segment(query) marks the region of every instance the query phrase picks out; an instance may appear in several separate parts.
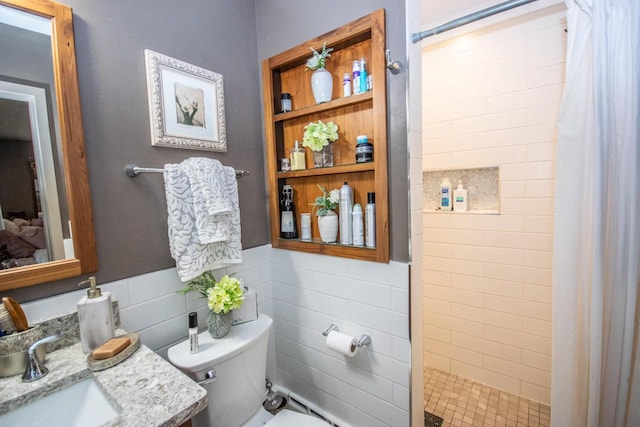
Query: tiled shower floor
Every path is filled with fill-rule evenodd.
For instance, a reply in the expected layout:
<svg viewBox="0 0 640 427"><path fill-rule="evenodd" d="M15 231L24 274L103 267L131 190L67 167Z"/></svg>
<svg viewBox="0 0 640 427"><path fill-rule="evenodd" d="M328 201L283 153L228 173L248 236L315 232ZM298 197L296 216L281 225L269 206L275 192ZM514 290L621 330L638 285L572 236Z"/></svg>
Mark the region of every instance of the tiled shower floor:
<svg viewBox="0 0 640 427"><path fill-rule="evenodd" d="M503 391L437 369L425 368L425 410L444 419L443 427L550 427L550 407L546 405L513 395Z"/></svg>

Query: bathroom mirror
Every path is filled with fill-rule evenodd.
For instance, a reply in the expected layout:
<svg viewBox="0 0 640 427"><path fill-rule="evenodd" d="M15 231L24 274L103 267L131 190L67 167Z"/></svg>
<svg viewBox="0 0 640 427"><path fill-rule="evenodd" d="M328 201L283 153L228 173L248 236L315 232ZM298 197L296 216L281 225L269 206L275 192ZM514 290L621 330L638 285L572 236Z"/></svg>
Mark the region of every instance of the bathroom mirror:
<svg viewBox="0 0 640 427"><path fill-rule="evenodd" d="M6 68L0 70L0 96L3 102L23 103L15 109L25 111L27 117L26 134L31 133L32 153L30 185L33 189L33 213L22 215L23 212L2 212L4 218L30 216L29 221L41 219L45 230L46 252L35 264L21 266L5 265L13 268L0 269L0 291L34 285L95 272L98 267L81 114L71 7L47 0L0 0L0 7L6 12L16 12L28 21L40 21L41 33L49 36L49 51L41 55L51 59L52 71L51 83L33 77L33 69L45 67L24 66L14 55ZM13 28L24 33L29 24L0 23L4 31ZM10 168L5 165L0 170L0 182L7 183L3 173ZM1 229L14 225L3 222ZM3 36L2 41L6 42L11 37ZM20 37L20 42L25 43L25 37ZM1 120L6 120L9 115L3 115ZM29 31L40 31L29 27Z"/></svg>

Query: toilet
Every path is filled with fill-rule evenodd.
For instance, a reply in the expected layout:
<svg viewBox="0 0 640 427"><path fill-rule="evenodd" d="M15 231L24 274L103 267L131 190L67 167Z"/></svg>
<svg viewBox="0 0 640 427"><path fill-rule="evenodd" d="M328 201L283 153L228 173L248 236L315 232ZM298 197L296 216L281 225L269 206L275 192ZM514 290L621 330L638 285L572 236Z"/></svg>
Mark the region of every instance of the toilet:
<svg viewBox="0 0 640 427"><path fill-rule="evenodd" d="M257 320L233 326L229 334L221 339L213 339L206 330L199 334L199 352L191 355L188 340L171 347L168 351L168 358L171 363L207 390L208 406L201 412L192 418L192 426L200 427L327 427L327 423L315 417L285 409L280 411L274 416L263 408L262 404L265 398L266 359L269 334L274 320L261 312Z"/></svg>

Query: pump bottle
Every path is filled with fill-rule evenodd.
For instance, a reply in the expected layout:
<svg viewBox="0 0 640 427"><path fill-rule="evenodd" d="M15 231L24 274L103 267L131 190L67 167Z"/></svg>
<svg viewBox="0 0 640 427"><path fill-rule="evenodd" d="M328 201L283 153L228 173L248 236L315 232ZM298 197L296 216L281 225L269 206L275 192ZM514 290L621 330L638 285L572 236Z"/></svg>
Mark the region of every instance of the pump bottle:
<svg viewBox="0 0 640 427"><path fill-rule="evenodd" d="M462 182L460 179L457 188L453 193L453 204L454 212L467 212L468 208L467 190L463 188Z"/></svg>
<svg viewBox="0 0 640 427"><path fill-rule="evenodd" d="M109 340L114 337L115 333L111 296L109 292L102 293L100 288L96 287L96 280L94 276L90 276L87 280L80 282L79 286L89 283L90 287L87 291L87 296L83 296L77 304L80 337L83 353L89 353Z"/></svg>

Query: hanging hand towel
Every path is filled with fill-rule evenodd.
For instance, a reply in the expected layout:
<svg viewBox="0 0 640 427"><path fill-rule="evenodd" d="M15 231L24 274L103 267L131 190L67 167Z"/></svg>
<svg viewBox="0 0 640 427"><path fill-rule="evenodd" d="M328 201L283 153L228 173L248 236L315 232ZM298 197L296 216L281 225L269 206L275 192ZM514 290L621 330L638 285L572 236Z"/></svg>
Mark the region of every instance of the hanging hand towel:
<svg viewBox="0 0 640 427"><path fill-rule="evenodd" d="M182 164L167 164L164 168L165 192L167 201L169 246L171 254L175 261L180 280L184 282L194 279L206 271L223 267L229 264L242 263L242 257L240 215L235 170L230 167L222 167L222 173L219 178L223 183L224 191L229 198L231 204L229 237L227 241L216 242L204 244L200 242L197 232L194 199L190 180Z"/></svg>
<svg viewBox="0 0 640 427"><path fill-rule="evenodd" d="M228 184L223 165L215 159L203 158L188 158L181 163L182 170L188 175L193 197L193 202L196 225L196 232L200 243L204 244L224 241L228 241L231 236L231 223L232 203L230 193L227 188ZM233 184L236 184L234 171Z"/></svg>

